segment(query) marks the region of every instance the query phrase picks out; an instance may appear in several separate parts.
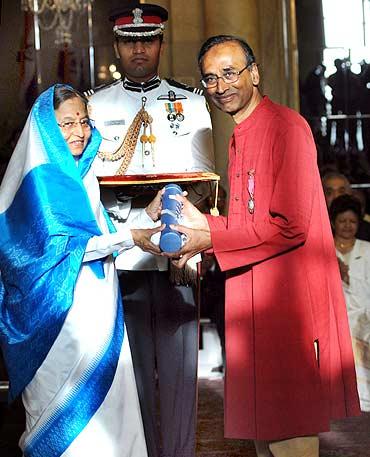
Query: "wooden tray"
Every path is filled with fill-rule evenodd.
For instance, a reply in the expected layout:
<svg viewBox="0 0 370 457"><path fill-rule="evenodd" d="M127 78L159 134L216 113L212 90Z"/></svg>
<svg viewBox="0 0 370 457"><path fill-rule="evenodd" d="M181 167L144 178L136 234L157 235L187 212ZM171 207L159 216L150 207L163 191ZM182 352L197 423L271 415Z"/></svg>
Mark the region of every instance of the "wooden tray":
<svg viewBox="0 0 370 457"><path fill-rule="evenodd" d="M144 185L155 185L175 182L189 184L199 181L201 182L218 181L220 180L220 176L214 173L208 172L193 172L191 173L177 173L134 175L121 175L98 177L99 181L102 186L112 186L116 187L121 186Z"/></svg>
<svg viewBox="0 0 370 457"><path fill-rule="evenodd" d="M153 199L153 193L163 188L166 183L178 183L182 189L187 191L194 196L193 203L197 205L196 198L200 196L200 201L203 201L202 195L196 189L195 184L202 182L206 182L210 188L210 195L214 193L214 208L211 209L211 214L218 215L217 205L218 187L220 176L214 173L208 172L193 172L191 173L178 173L156 174L134 175L121 175L98 177L101 186L108 188L114 192L118 200L123 201L130 199L133 207L145 207ZM214 192L212 189L214 183L215 187Z"/></svg>

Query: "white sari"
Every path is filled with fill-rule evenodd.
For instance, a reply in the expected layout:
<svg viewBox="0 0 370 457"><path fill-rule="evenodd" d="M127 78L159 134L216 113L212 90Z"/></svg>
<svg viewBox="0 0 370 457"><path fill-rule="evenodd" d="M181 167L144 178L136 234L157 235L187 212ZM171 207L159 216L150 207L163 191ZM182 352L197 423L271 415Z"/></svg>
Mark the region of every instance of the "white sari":
<svg viewBox="0 0 370 457"><path fill-rule="evenodd" d="M6 234L5 248L0 253L0 267L11 273L3 277L5 289L1 310L1 341L10 377L12 397L21 393L26 412L26 429L19 442L25 457L83 457L147 457L147 452L127 333L124 326L119 289L112 253L133 246L128 230L109 234L109 223L100 202L99 186L91 167L100 139L99 133L95 132L77 168L70 153L64 150L67 165L60 165L59 151L62 146L52 108L53 87L40 96L34 107L16 150L0 192L0 224L15 225ZM22 206L27 213L24 219L26 234L17 232L19 210ZM14 288L11 278L25 277ZM14 260L10 252L15 252L24 261ZM17 292L20 288L23 301L19 301ZM15 181L14 177L21 168L21 173ZM59 143L54 151L54 142Z"/></svg>

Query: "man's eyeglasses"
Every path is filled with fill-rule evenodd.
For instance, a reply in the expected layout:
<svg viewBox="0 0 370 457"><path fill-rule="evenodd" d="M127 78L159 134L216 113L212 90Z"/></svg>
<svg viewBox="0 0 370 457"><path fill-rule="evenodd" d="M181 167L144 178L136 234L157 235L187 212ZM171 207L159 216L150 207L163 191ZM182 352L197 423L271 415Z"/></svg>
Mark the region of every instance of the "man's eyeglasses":
<svg viewBox="0 0 370 457"><path fill-rule="evenodd" d="M202 85L206 88L208 89L216 87L219 79L222 79L225 83L230 84L234 83L238 81L241 74L254 63L252 62L242 69L238 71L237 70L233 70L231 69L226 71L220 76L214 75L212 74L204 76L201 80Z"/></svg>
<svg viewBox="0 0 370 457"><path fill-rule="evenodd" d="M93 127L92 126L90 119L83 119L79 121L68 121L60 123L58 123L58 126L65 132L69 133L79 125L81 126L83 130L87 130Z"/></svg>

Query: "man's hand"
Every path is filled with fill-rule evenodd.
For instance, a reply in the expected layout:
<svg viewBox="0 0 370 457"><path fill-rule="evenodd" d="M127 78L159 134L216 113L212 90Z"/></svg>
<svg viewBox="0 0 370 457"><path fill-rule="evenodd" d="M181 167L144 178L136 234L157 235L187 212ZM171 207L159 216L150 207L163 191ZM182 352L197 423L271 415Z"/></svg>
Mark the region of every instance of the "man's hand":
<svg viewBox="0 0 370 457"><path fill-rule="evenodd" d="M183 225L171 225L170 228L178 231L186 235L186 241L181 250L176 253L163 253L163 255L171 258L174 265L179 268L184 267L186 263L190 258L199 253L212 247L210 231L206 216L199 211L185 196L176 195L176 199L182 203L182 207Z"/></svg>
<svg viewBox="0 0 370 457"><path fill-rule="evenodd" d="M180 201L182 205L182 209L181 211L183 218L183 226L186 227L193 228L191 229L208 230L209 232L209 227L208 222L206 216L202 213L185 197L187 193L185 191L183 196L179 195L175 196L176 200Z"/></svg>
<svg viewBox="0 0 370 457"><path fill-rule="evenodd" d="M148 215L154 222L158 221L161 215L162 205L162 196L164 192L164 188L160 190L159 190L156 195L154 199L149 203L145 210Z"/></svg>
<svg viewBox="0 0 370 457"><path fill-rule="evenodd" d="M180 232L186 235L186 241L184 245L181 250L176 253L170 254L164 253L162 254L171 258L172 258L172 262L175 266L179 268L183 268L188 260L195 255L199 253L212 247L212 243L211 238L209 227L205 230L199 229L193 229L180 225L170 225L171 228Z"/></svg>
<svg viewBox="0 0 370 457"><path fill-rule="evenodd" d="M164 229L165 225L164 224L161 226L156 228L150 229L131 229L132 238L136 246L140 247L144 251L148 252L152 254L160 254L161 252L160 248L151 241L151 237L156 233L160 232Z"/></svg>

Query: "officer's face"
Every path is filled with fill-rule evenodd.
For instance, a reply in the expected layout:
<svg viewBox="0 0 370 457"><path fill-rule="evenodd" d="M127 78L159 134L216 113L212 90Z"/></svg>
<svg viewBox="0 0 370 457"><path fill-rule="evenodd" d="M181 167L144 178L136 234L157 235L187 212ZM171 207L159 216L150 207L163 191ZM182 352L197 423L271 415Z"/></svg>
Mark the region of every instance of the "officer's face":
<svg viewBox="0 0 370 457"><path fill-rule="evenodd" d="M234 83L227 83L221 78L217 78L217 86L207 89L208 94L216 106L221 110L233 116L235 122L239 123L247 117L251 113L258 103L261 97L258 91L259 76L258 69L256 64L252 64L239 75L239 79ZM240 71L246 67L247 61L245 54L243 50L237 42L227 42L213 46L204 56L202 64L202 73L203 77L209 75L221 76L231 70Z"/></svg>
<svg viewBox="0 0 370 457"><path fill-rule="evenodd" d="M161 40L157 37L154 38L147 40L146 39L133 41L134 40L120 39L115 44L115 49L120 59L121 67L124 75L131 80L137 82L143 82L148 80L157 74L162 47Z"/></svg>

